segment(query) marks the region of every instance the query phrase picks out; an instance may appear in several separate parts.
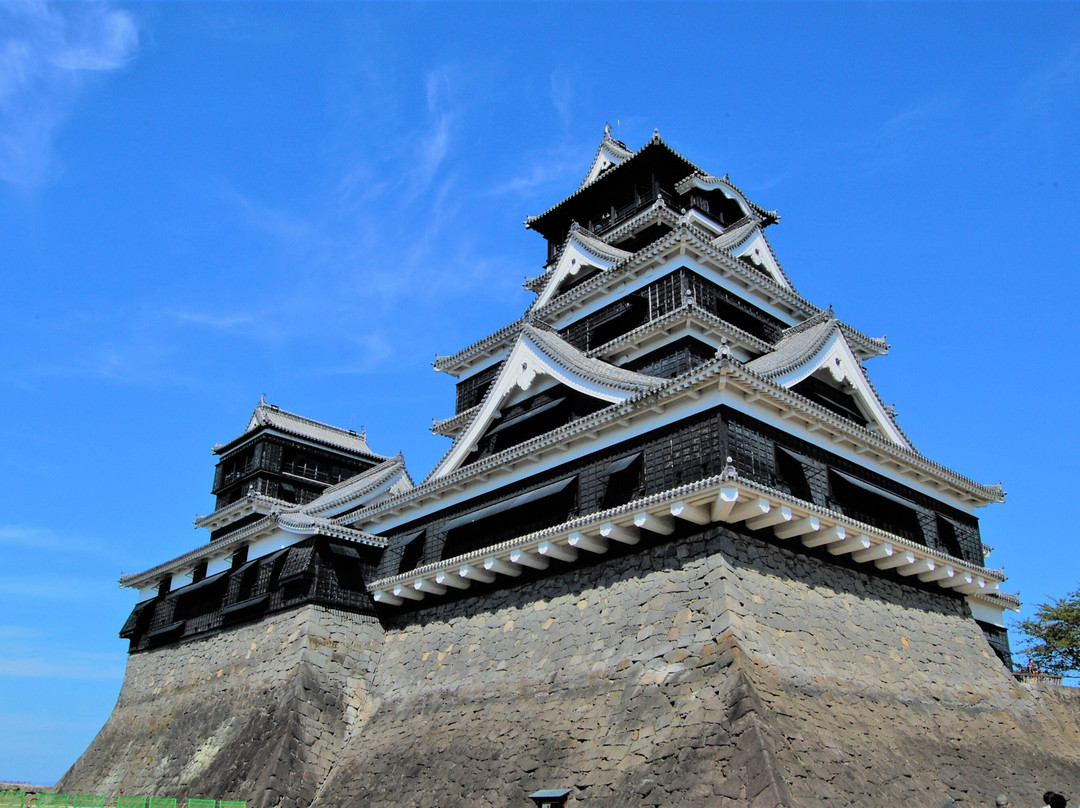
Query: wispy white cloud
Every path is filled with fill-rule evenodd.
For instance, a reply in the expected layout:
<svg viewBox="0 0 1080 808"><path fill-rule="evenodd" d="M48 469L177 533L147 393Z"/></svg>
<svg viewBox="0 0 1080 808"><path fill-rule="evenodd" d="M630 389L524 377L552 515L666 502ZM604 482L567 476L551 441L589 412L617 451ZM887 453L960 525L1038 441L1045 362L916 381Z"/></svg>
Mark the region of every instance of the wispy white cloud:
<svg viewBox="0 0 1080 808"><path fill-rule="evenodd" d="M416 136L415 155L408 161L406 199L411 201L428 191L435 181L440 168L446 159L451 145L451 114L448 110L450 91L449 71L443 67L430 71L426 76L425 83L428 126Z"/></svg>
<svg viewBox="0 0 1080 808"><path fill-rule="evenodd" d="M933 137L933 130L945 122L952 107L950 100L945 95L939 95L910 106L898 112L871 131L855 144L856 151L862 153L869 174L904 165L917 156L928 139Z"/></svg>
<svg viewBox="0 0 1080 808"><path fill-rule="evenodd" d="M305 217L292 211L270 206L230 185L221 184L218 192L221 200L234 209L242 222L257 231L282 241L297 242L309 242L318 236L318 231L314 224Z"/></svg>
<svg viewBox="0 0 1080 808"><path fill-rule="evenodd" d="M562 71L556 70L551 73L549 77L551 99L563 128L565 136L569 136L572 124L572 110L575 86L570 76Z"/></svg>
<svg viewBox="0 0 1080 808"><path fill-rule="evenodd" d="M77 4L51 6L37 0L14 0L0 5L0 63L0 181L20 186L38 186L47 182L56 174L52 145L57 133L69 115L91 76L121 69L132 59L138 47L138 29L131 13L102 4Z"/></svg>
<svg viewBox="0 0 1080 808"><path fill-rule="evenodd" d="M1056 112L1066 116L1070 120L1075 120L1075 97L1080 91L1080 45L1074 45L1068 52L1051 61L1042 69L1029 76L1023 83L1014 108L1023 116L1038 115L1048 112Z"/></svg>
<svg viewBox="0 0 1080 808"><path fill-rule="evenodd" d="M525 196L534 194L537 190L556 185L560 183L564 185L568 178L582 179L577 174L584 175L580 154L573 156L560 150L559 152L550 152L536 157L520 167L519 173L508 180L493 187L486 192L488 196L517 195Z"/></svg>

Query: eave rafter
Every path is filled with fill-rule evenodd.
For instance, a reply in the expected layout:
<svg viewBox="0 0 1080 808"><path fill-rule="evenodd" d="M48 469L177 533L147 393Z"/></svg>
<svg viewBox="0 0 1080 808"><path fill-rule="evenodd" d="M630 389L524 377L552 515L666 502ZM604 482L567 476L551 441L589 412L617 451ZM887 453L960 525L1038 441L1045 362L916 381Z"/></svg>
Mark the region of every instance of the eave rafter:
<svg viewBox="0 0 1080 808"><path fill-rule="evenodd" d="M410 491L357 510L351 524L375 526L385 518L424 508L437 501L437 492L487 481L497 475L512 475L525 462L536 463L556 452L562 453L579 445L587 446L613 430L623 429L651 413L651 406L658 399L675 400L685 398L717 406L723 403L716 395L755 395L757 403L810 431L825 436L838 445L865 446L868 455L897 473L975 506L1005 501L1001 486L982 485L930 460L912 449L905 449L807 399L755 374L729 358L721 356L715 360L667 382L654 390L638 394L625 402L612 405L537 437L511 447L437 478L431 477Z"/></svg>
<svg viewBox="0 0 1080 808"><path fill-rule="evenodd" d="M386 548L388 541L365 531L346 526L332 520L314 518L307 524L281 522L278 515L268 515L229 534L142 572L120 576L119 585L126 588L138 588L157 583L170 576L190 570L200 563L229 558L237 550L244 546L276 534L282 535L284 546L297 542L299 538L286 538L287 533L296 536L322 535L379 548Z"/></svg>
<svg viewBox="0 0 1080 808"><path fill-rule="evenodd" d="M675 229L652 244L618 261L569 290L530 310L530 314L452 355L436 357L434 368L458 378L461 373L504 352L528 321L553 323L561 317L582 309L590 303L609 294L615 284L627 282L667 264L673 256L690 256L769 304L785 311L797 323L821 315L825 310L816 307L793 290L746 266L726 251L713 245L714 235L681 216L676 216L659 202L641 215L645 215L656 209L669 217ZM861 358L880 355L888 349L883 340L870 337L845 324L845 331Z"/></svg>
<svg viewBox="0 0 1080 808"><path fill-rule="evenodd" d="M1005 578L1003 572L972 564L775 490L736 478L728 471L721 475L583 517L401 574L374 581L368 587L377 603L388 606L443 596L451 590L468 589L474 581L491 584L500 576L517 578L525 568L546 569L553 559L570 564L588 556L606 553L613 544L636 544L644 531L665 535L672 532L677 521L688 521L698 525L744 523L754 531L768 528L777 543L797 542L808 548L822 547L833 556L843 556L878 570L893 570L901 576L916 576L919 581L974 597L1000 609L1018 609L1016 597L998 591Z"/></svg>
<svg viewBox="0 0 1080 808"><path fill-rule="evenodd" d="M631 280L648 271L664 265L674 256L689 256L718 274L765 300L772 300L794 320L799 321L815 316L823 311L790 289L783 287L771 278L747 267L727 253L713 246L711 235L691 223L681 221L678 228L605 271L597 274L533 311L534 318L547 322L553 322L559 317L576 310L609 293L613 283Z"/></svg>
<svg viewBox="0 0 1080 808"><path fill-rule="evenodd" d="M761 355L772 349L769 343L750 334L702 308L693 300L675 309L589 351L587 355L608 359L635 352L658 336L664 336L684 330L688 333L709 337L718 344L725 339L731 347L744 349L748 354Z"/></svg>
<svg viewBox="0 0 1080 808"><path fill-rule="evenodd" d="M235 502L217 509L213 513L203 516L196 516L194 523L195 527L215 531L254 513L267 515L285 505L284 501L258 493L250 493L242 496Z"/></svg>
<svg viewBox="0 0 1080 808"><path fill-rule="evenodd" d="M498 417L504 402L508 397L531 389L537 377L550 378L580 393L611 403L623 402L644 390L655 389L665 383L662 379L632 372L590 357L578 351L550 330L526 325L517 339L497 378L491 384L467 425L460 432L454 443L430 474L427 481L454 474L465 462L486 430Z"/></svg>

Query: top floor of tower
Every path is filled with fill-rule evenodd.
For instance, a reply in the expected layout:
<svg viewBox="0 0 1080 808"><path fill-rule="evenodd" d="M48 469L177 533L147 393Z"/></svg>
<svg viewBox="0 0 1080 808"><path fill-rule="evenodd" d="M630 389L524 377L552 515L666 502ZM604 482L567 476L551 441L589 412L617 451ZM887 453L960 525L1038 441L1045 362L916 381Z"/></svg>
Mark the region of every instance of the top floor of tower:
<svg viewBox="0 0 1080 808"><path fill-rule="evenodd" d="M577 190L541 214L527 218L526 226L544 236L548 244L548 262L554 260L575 224L614 247L634 253L672 230L672 223L646 213L662 207L671 213L692 212L709 230L709 224L725 230L751 220L763 226L779 221L777 214L754 205L727 177L713 177L670 148L656 131L644 147L635 152L611 135L610 126L606 129L588 172Z"/></svg>

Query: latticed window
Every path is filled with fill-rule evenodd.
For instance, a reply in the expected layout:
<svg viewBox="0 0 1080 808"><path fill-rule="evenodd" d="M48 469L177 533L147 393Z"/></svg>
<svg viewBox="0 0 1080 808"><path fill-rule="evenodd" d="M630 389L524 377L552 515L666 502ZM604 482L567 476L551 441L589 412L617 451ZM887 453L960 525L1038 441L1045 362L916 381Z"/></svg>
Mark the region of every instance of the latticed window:
<svg viewBox="0 0 1080 808"><path fill-rule="evenodd" d="M774 484L776 476L776 457L773 441L741 424L732 422L728 424L728 450L735 468L740 476L749 477L770 486Z"/></svg>

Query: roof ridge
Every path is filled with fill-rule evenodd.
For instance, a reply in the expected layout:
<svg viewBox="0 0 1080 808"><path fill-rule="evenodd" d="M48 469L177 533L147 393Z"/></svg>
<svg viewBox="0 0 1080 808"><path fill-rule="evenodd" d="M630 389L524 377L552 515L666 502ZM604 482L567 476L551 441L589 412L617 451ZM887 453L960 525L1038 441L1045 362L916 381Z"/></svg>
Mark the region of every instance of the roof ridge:
<svg viewBox="0 0 1080 808"><path fill-rule="evenodd" d="M540 219L594 185L601 176L609 176L628 164L647 149L653 146L661 146L669 151L674 156L689 166L692 171L703 171L699 167L683 155L675 150L660 137L658 131L654 129L654 134L645 145L635 151L622 162L614 166L596 177L592 182L582 185L572 193L539 214L527 217L524 223L527 228L534 222Z"/></svg>

